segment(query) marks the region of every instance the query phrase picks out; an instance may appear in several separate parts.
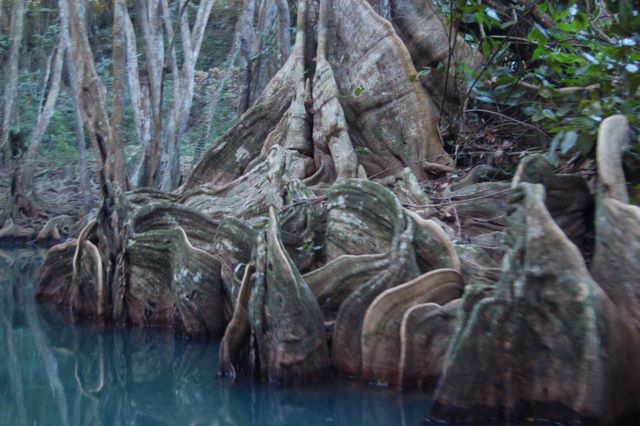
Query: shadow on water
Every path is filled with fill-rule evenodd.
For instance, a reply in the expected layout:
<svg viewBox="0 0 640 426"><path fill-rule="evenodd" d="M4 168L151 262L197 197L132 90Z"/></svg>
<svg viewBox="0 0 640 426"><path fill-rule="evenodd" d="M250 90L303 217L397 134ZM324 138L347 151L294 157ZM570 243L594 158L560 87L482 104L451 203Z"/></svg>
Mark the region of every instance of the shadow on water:
<svg viewBox="0 0 640 426"><path fill-rule="evenodd" d="M217 379L218 343L178 340L169 333L156 330L125 330L93 331L88 324L70 324L51 308L36 304L33 299L37 271L45 252L34 248L0 248L0 343L4 349L0 353L0 425L125 425L326 425L414 425L420 423L428 405L427 397L419 394L403 394L392 389L370 387L359 381L339 380L304 388L278 388L245 380L232 385Z"/></svg>

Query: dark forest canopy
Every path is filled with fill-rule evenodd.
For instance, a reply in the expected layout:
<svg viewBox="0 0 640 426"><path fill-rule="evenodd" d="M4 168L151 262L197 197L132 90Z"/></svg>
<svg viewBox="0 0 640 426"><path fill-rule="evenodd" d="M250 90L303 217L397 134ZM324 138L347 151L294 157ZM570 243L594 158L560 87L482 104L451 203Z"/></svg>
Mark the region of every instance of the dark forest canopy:
<svg viewBox="0 0 640 426"><path fill-rule="evenodd" d="M294 0L90 2L63 0L53 3L4 0L0 5L4 66L3 177L8 195L0 237L61 242L49 251L39 277L37 297L72 315L105 325L164 326L189 337L221 338L220 374L231 379L242 373L274 383L300 385L336 373L407 389L435 390L432 416L453 419L477 414L505 420L543 417L562 422L593 420L609 423L632 418L640 411L640 382L630 373L640 368L640 223L637 127L639 123L640 17L631 2L433 2L429 0ZM77 155L78 175L73 178L53 162L63 159L75 168Z"/></svg>

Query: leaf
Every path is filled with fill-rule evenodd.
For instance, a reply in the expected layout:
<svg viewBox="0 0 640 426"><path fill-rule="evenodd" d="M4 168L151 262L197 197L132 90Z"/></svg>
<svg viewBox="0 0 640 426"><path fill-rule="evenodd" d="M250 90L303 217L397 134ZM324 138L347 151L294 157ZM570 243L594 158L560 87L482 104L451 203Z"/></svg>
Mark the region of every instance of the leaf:
<svg viewBox="0 0 640 426"><path fill-rule="evenodd" d="M578 138L576 145L576 149L582 154L586 156L591 152L595 144L595 136L584 133L581 133Z"/></svg>
<svg viewBox="0 0 640 426"><path fill-rule="evenodd" d="M536 23L532 29L529 33L528 40L536 43L539 45L546 45L548 41L548 35L547 30L543 28L543 27Z"/></svg>
<svg viewBox="0 0 640 426"><path fill-rule="evenodd" d="M578 139L578 135L576 131L570 131L565 133L560 146L561 150L562 153L565 154L575 147L576 144Z"/></svg>
<svg viewBox="0 0 640 426"><path fill-rule="evenodd" d="M497 21L500 21L500 19L495 9L488 7L486 7L485 11L486 15L493 19Z"/></svg>
<svg viewBox="0 0 640 426"><path fill-rule="evenodd" d="M357 147L354 149L356 153L364 155L368 155L372 153L371 152L368 148L364 147Z"/></svg>
<svg viewBox="0 0 640 426"><path fill-rule="evenodd" d="M297 251L303 251L308 249L312 247L313 245L313 241L306 241L301 245L296 248Z"/></svg>
<svg viewBox="0 0 640 426"><path fill-rule="evenodd" d="M544 108L542 111L542 115L546 118L551 119L553 120L557 118L555 113L550 109L548 108Z"/></svg>
<svg viewBox="0 0 640 426"><path fill-rule="evenodd" d="M361 86L359 85L355 87L354 92L353 92L356 97L358 97L364 92L364 88Z"/></svg>
<svg viewBox="0 0 640 426"><path fill-rule="evenodd" d="M431 69L430 67L426 67L424 68L415 74L411 74L409 77L410 81L414 82L418 80L420 77L429 75L431 71Z"/></svg>

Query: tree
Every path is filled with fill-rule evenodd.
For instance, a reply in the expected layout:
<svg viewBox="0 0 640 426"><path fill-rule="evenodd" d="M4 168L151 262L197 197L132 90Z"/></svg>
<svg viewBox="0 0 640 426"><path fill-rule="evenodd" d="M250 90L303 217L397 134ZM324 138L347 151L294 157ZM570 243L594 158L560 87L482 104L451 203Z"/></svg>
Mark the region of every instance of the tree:
<svg viewBox="0 0 640 426"><path fill-rule="evenodd" d="M22 193L31 202L35 201L35 196L33 184L34 174L34 165L33 163L36 158L42 141L54 111L61 85L63 64L66 51L66 44L64 35L61 31L53 60L50 66L52 68L49 81L44 82L46 88L48 85L48 90L43 98L47 98L39 112L36 125L31 134L26 155L23 160L20 180Z"/></svg>
<svg viewBox="0 0 640 426"><path fill-rule="evenodd" d="M4 106L2 128L2 132L0 136L0 152L5 159L9 158L10 149L8 144L11 128L14 124L14 112L18 78L19 54L22 42L25 10L25 4L24 0L17 0L13 2L9 32L9 55L6 63L4 97Z"/></svg>
<svg viewBox="0 0 640 426"><path fill-rule="evenodd" d="M579 174L554 173L554 167L541 155L525 157L510 182L495 182L478 172L431 197L423 187L434 174L456 171L439 134L437 115L447 111L447 99L462 109L476 81L465 87L462 100L448 97L450 74L443 69L441 86L422 81L415 64L428 56L430 66L449 63L459 40L448 24L430 13L436 6L427 0L364 1L298 0L295 42L290 56L257 97L249 100L240 120L204 156L183 186L171 193L145 189L121 195L107 188L101 214L82 230L78 238L52 248L39 275L38 296L83 315L135 326L165 325L191 337L222 337L220 374L233 378L239 368L271 383L300 384L328 375L331 365L338 372L401 387L438 385L433 413L454 419L472 414L475 409L504 420L536 418L542 406L564 423L589 417L612 423L639 410L640 383L627 372L640 369L638 323L640 208L630 204L622 158L632 136L628 120L620 115L603 120L599 133L596 208L586 180ZM587 266L588 249L571 241L591 227L596 229L594 263ZM256 11L257 25L271 12L266 1ZM460 61L473 64L469 48L460 47ZM538 4L518 2L530 14ZM430 94L446 103L437 111ZM400 10L422 11L415 16L398 14ZM612 274L602 269L613 261L616 267ZM441 42L446 42L448 55L440 56ZM447 186L444 178L430 188Z"/></svg>
<svg viewBox="0 0 640 426"><path fill-rule="evenodd" d="M82 113L78 103L74 101L74 112L75 124L76 142L78 153L79 177L82 190L83 203L83 207L86 213L91 205L92 197L90 179L87 162L86 141ZM61 34L64 38L65 42L66 64L66 70L69 82L69 86L71 97L77 101L78 85L78 79L76 69L73 60L71 38L68 23L68 18L63 20L61 15Z"/></svg>
<svg viewBox="0 0 640 426"><path fill-rule="evenodd" d="M252 330L260 320L272 327L288 327L297 321L308 334L309 349L302 344L292 345L293 353L314 354L308 375L303 368L285 374L275 362L278 345L265 334L260 335L262 375L295 382L320 373L328 366L323 327L318 325L319 310L308 289L298 293L291 290L301 285L300 271L315 264L312 240L318 217L313 202L324 184L335 185L337 207L344 196L346 209L360 209L359 193L381 203L371 225L374 233L390 233L402 260L380 284L372 285L378 292L408 276L400 272L405 264L411 274L419 272L412 265L414 219L409 219L391 193L366 179L367 175L391 176L406 166L411 169L406 182L427 178L429 171L447 169L452 161L444 151L424 87L410 77L416 73L410 54L391 26L364 3L302 1L298 2L296 39L290 56L242 119L209 150L178 193L168 194L143 189L103 203L103 209L110 209L111 215L102 214L83 230L77 241L55 248L45 268L59 278L43 278L39 295L70 304L77 314L97 315L106 320L144 324L150 321L171 324L190 335L220 336L226 322L221 294L232 294L234 268L239 262L250 263L252 245L257 243L256 274L266 280L260 286L271 288L263 303L257 294L256 307L272 306L280 297L297 299L291 305L296 321L279 325L256 311L249 314ZM420 265L456 266L450 243L438 233L432 249L442 257L428 255L426 234L420 234ZM152 309L148 314L143 310L157 285L163 286L162 299L175 291L190 297L176 296L178 313ZM340 255L341 238L350 234L338 228L327 230L327 240L318 241L332 260ZM269 224L267 236L244 221L262 221L267 214ZM150 266L157 263L158 252L167 261L151 272ZM283 228L296 237L282 245ZM389 266L397 254L391 254L381 262ZM294 203L286 217L276 213ZM267 269L267 263L278 267L275 272ZM69 269L63 262L76 265ZM297 205L299 199L310 200Z"/></svg>
<svg viewBox="0 0 640 426"><path fill-rule="evenodd" d="M72 48L73 65L77 76L77 89L74 95L83 117L83 122L101 165L103 185L107 181L117 183L121 188L125 188L124 173L122 169L124 162L116 158L122 155L122 147L118 145L114 139L112 129L106 107L106 91L97 73L84 22L77 0L62 0L59 5L62 28L69 28L69 32Z"/></svg>
<svg viewBox="0 0 640 426"><path fill-rule="evenodd" d="M178 12L174 29L169 13L168 0L161 1L142 1L137 3L137 16L142 35L144 52L146 60L146 71L142 78L136 77L137 59L132 55L135 39L132 26L123 4L117 4L119 20L124 20L123 26L129 52L128 69L129 84L135 108L143 108L143 113L136 118L138 134L141 141L148 142L137 176L139 186L159 187L165 190L172 190L177 186L180 176L180 146L189 117L194 93L194 78L195 68L207 24L213 5L213 0L203 1L199 4L193 26L189 23L188 1L182 0L178 3ZM165 76L169 67L173 78L173 97L171 108L164 114ZM179 67L175 44L179 40L181 44L181 66Z"/></svg>

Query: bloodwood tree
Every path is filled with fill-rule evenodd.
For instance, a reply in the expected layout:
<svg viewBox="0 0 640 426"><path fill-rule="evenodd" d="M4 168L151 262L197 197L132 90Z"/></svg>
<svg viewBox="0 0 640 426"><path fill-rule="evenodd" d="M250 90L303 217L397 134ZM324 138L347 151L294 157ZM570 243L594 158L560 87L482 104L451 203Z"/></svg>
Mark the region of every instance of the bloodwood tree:
<svg viewBox="0 0 640 426"><path fill-rule="evenodd" d="M462 101L449 93L448 75L418 76L415 63L436 64L451 57L474 65L476 58L461 39L452 52L452 35L430 0L299 0L296 4L296 32L291 54L254 100L250 92L261 85L259 77L247 79L247 108L236 124L207 151L185 183L171 193L148 188L125 192L110 168L111 147L103 145L102 205L99 214L74 238L51 249L40 272L37 296L77 315L118 324L172 327L177 334L222 339L220 373L233 379L240 371L274 383L301 384L335 371L401 387L427 387L438 383L433 414L448 418L477 410L494 418L528 418L541 412L561 422L593 417L608 422L637 411L640 384L626 372L638 369L640 345L636 314L640 208L629 204L621 156L632 135L625 117L611 117L602 124L598 152L599 193L595 215L596 251L591 271L585 261L590 249L579 241L591 219L591 197L583 176L557 174L541 155L524 159L511 183L471 179L443 192L443 201L433 202L420 184L455 164L445 149L437 126L438 106ZM86 126L99 145L113 141L103 105L80 26L72 24L71 36L79 39L74 61L79 71L80 102ZM616 274L603 274L603 264L614 261L616 242L622 242L630 254L616 262ZM255 4L248 0L244 9L261 18L274 17L283 6L251 12ZM149 108L159 114L158 93L150 95ZM164 71L150 66L147 77L155 82ZM611 223L624 223L624 236L611 231ZM240 56L246 57L242 46L252 34L240 35ZM448 224L434 209L448 209ZM145 37L147 44L160 43L161 37ZM161 3L145 11L162 14ZM167 63L149 55L147 62ZM162 88L150 83L149 92Z"/></svg>

